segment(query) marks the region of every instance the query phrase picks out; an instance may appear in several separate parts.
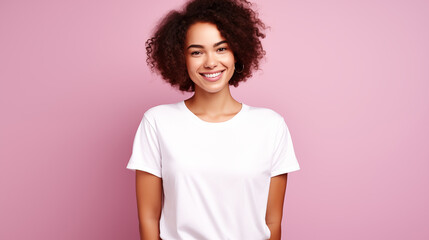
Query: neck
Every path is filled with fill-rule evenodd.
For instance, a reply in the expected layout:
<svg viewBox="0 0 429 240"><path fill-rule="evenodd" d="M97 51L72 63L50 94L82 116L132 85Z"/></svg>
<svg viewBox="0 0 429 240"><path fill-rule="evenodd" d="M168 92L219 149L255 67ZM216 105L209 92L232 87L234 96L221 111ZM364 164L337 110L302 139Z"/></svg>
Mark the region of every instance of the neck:
<svg viewBox="0 0 429 240"><path fill-rule="evenodd" d="M241 108L240 103L233 98L230 92L230 87L225 87L224 89L216 93L212 93L196 88L193 96L185 101L190 108L192 108L193 112L200 114L215 116L227 113L236 112L237 108Z"/></svg>

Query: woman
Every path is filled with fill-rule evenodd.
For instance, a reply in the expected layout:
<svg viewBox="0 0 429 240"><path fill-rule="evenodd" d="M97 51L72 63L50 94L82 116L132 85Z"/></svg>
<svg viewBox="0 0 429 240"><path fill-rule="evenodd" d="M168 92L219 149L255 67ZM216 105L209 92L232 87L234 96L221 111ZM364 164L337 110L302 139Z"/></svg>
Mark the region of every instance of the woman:
<svg viewBox="0 0 429 240"><path fill-rule="evenodd" d="M229 87L249 78L259 65L259 61L265 53L259 40L265 36L262 32L265 27L247 1L233 0L195 0L187 3L183 11L171 11L158 26L153 37L147 41L148 64L173 86L181 90L195 92L191 98L175 103L155 106L145 112L134 139L133 152L126 168L136 170L136 187L141 239L182 239L186 240L217 239L249 240L280 239L283 204L288 173L300 169L294 153L291 137L283 117L271 109L251 106L236 101L231 95Z"/></svg>

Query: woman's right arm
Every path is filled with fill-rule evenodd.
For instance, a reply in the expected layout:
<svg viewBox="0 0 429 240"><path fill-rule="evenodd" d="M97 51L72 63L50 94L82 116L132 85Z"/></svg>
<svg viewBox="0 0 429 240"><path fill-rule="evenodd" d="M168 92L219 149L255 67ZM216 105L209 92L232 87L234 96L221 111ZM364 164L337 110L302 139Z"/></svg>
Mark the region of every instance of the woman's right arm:
<svg viewBox="0 0 429 240"><path fill-rule="evenodd" d="M161 214L162 204L162 195L163 191L162 186L162 179L156 176L146 172L138 170L136 170L136 187L137 203L139 223L139 227L141 240L161 240L160 236L159 223Z"/></svg>

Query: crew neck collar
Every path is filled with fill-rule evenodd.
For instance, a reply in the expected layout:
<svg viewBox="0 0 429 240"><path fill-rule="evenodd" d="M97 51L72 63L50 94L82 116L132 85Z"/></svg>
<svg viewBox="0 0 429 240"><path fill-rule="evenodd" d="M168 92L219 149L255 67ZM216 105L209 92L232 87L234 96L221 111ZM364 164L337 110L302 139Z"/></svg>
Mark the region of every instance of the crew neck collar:
<svg viewBox="0 0 429 240"><path fill-rule="evenodd" d="M232 123L237 121L244 113L248 109L248 105L241 103L242 105L240 111L231 118L225 121L219 122L210 122L203 120L193 113L186 105L184 100L183 100L179 102L179 104L183 110L184 109L188 116L195 121L205 125L218 126L232 124Z"/></svg>

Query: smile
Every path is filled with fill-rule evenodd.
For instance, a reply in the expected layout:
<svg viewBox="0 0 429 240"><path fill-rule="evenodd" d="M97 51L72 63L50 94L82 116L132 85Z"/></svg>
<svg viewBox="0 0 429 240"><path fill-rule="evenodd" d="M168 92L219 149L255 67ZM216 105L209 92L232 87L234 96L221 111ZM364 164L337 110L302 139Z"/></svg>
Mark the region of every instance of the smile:
<svg viewBox="0 0 429 240"><path fill-rule="evenodd" d="M220 72L212 73L199 73L202 75L209 78L214 78L220 75L223 71L218 71Z"/></svg>
<svg viewBox="0 0 429 240"><path fill-rule="evenodd" d="M219 79L222 74L224 70L221 71L213 73L200 73L200 75L202 75L206 80L211 81L217 81Z"/></svg>
<svg viewBox="0 0 429 240"><path fill-rule="evenodd" d="M210 74L202 74L206 77L213 78L218 76L222 73L220 72L216 73Z"/></svg>

